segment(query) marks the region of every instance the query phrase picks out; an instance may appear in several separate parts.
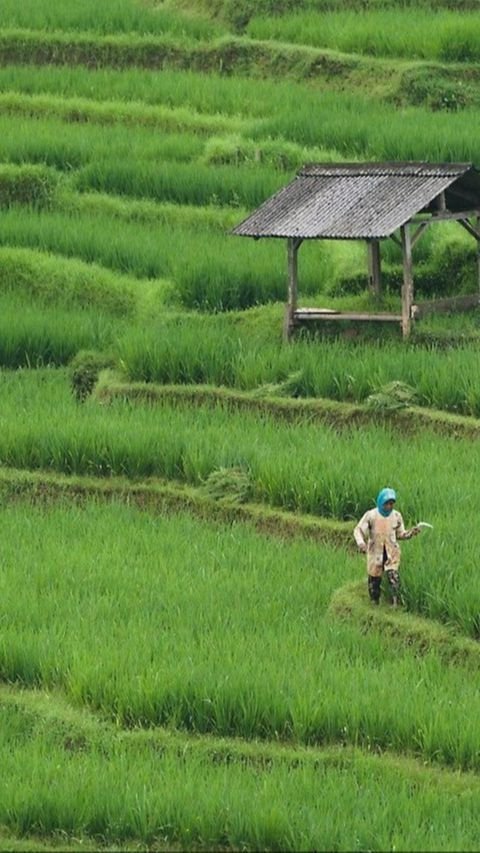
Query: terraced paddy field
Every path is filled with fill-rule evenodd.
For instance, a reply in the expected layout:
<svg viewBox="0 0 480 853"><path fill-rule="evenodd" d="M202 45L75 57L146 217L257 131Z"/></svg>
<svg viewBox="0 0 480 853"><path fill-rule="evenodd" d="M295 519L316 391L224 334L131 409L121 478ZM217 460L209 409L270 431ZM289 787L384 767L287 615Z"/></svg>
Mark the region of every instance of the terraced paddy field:
<svg viewBox="0 0 480 853"><path fill-rule="evenodd" d="M480 625L478 440L480 433L480 312L424 319L404 344L397 329L344 327L281 342L286 258L281 242L238 240L230 230L308 162L419 160L480 163L479 6L478 0L414 2L338 0L195 0L2 3L0 38L0 490L2 518L0 585L0 850L477 850L479 834ZM364 561L354 547L352 528L385 483L395 486L407 527L424 519L434 527L405 545L402 567L403 609L393 610L386 594L377 610L368 602ZM371 309L363 245L313 240L301 249L301 302L359 311ZM469 293L478 285L472 238L451 221L426 234L415 248L416 289L422 298ZM384 251L384 310L399 310L402 272L400 251L392 242Z"/></svg>

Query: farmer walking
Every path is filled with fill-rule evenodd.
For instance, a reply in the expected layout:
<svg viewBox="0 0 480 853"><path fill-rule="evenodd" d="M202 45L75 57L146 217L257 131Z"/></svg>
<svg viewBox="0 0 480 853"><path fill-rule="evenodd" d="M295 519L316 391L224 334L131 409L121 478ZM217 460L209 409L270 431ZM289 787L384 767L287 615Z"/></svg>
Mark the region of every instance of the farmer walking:
<svg viewBox="0 0 480 853"><path fill-rule="evenodd" d="M399 579L400 547L397 540L407 540L420 533L420 528L415 526L406 531L401 513L394 509L396 494L392 488L383 488L377 496L376 508L367 511L362 517L354 529L354 537L359 549L367 555L368 589L370 599L374 604L379 605L382 579L384 572L387 577L392 596L392 605L396 606L400 599Z"/></svg>

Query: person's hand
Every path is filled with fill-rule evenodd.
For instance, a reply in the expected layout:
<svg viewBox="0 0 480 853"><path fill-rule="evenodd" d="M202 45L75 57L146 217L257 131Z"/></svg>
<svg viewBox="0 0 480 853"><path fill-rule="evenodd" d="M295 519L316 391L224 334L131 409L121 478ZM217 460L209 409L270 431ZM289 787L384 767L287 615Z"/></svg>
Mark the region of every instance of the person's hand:
<svg viewBox="0 0 480 853"><path fill-rule="evenodd" d="M361 553L367 553L367 545L364 543L360 544L359 543L358 547Z"/></svg>

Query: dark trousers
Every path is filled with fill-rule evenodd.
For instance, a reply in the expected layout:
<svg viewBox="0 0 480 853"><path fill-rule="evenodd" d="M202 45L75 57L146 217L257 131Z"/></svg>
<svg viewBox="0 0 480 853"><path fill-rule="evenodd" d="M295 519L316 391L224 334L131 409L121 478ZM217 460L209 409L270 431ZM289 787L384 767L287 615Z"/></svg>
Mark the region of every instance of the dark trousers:
<svg viewBox="0 0 480 853"><path fill-rule="evenodd" d="M382 576L375 577L368 575L368 591L370 600L375 604L379 604L380 596L381 592ZM385 569L385 573L387 577L390 589L393 597L398 598L400 594L400 589L399 574L397 570L393 569ZM382 568L384 568L388 558L385 548L384 547L383 558L383 563Z"/></svg>

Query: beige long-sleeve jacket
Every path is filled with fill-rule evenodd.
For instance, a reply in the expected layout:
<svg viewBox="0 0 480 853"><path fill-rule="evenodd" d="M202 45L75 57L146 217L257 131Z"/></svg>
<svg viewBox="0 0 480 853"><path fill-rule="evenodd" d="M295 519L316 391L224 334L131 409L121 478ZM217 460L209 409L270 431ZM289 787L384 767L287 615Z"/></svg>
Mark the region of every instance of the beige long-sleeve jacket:
<svg viewBox="0 0 480 853"><path fill-rule="evenodd" d="M404 522L401 513L393 509L389 516L382 516L379 510L375 508L366 512L355 527L353 535L358 546L367 545L367 571L370 576L382 576L383 570L399 570L401 551L397 540L410 539L413 535L413 530L405 530ZM383 564L384 554L384 547L387 555L387 560L384 568Z"/></svg>

